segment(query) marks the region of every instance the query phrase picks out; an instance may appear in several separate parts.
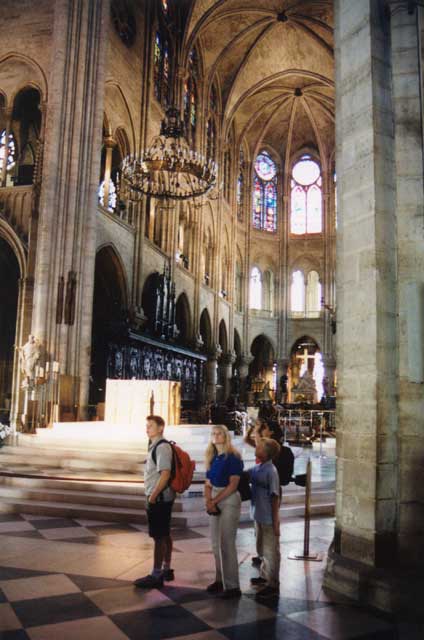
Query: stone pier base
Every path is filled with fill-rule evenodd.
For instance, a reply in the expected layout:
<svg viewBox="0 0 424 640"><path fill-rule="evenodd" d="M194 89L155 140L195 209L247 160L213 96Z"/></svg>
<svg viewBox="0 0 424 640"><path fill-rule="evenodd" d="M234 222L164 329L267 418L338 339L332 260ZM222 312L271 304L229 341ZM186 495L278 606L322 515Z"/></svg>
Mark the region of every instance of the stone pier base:
<svg viewBox="0 0 424 640"><path fill-rule="evenodd" d="M335 552L332 544L329 550L326 570L323 585L325 589L339 594L363 606L370 606L393 614L424 619L423 595L424 591L424 576L417 571L393 568L394 569L379 569L342 556Z"/></svg>

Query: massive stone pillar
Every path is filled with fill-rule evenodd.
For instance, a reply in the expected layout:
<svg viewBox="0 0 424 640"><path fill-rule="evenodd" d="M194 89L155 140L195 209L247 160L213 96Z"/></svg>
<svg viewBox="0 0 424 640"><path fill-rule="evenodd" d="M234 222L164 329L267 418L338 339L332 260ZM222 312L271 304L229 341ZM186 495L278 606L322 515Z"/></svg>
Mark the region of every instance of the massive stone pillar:
<svg viewBox="0 0 424 640"><path fill-rule="evenodd" d="M417 353L422 354L423 343L416 337L424 306L419 304L419 284L422 280L424 247L423 232L422 137L416 16L408 11L414 3L336 0L337 173L339 210L337 276L338 321L337 327L338 396L337 415L337 482L335 538L330 552L325 581L326 586L360 601L388 610L421 608L419 578L423 571L422 539L424 494L417 479L424 446L420 429L424 407L422 388L423 374ZM416 308L415 316L411 316L411 304Z"/></svg>
<svg viewBox="0 0 424 640"><path fill-rule="evenodd" d="M84 411L88 401L88 384L90 368L92 307L96 237L97 194L102 131L105 58L107 40L109 4L106 0L56 0L53 33L52 70L49 90L42 190L40 198L40 206L32 331L45 345L48 358L59 362L61 374L69 375L68 382L73 382L74 404Z"/></svg>
<svg viewBox="0 0 424 640"><path fill-rule="evenodd" d="M399 384L398 390L399 406L398 558L400 566L411 566L424 573L424 558L422 552L424 540L424 487L421 481L424 455L423 423L424 407L424 218L422 88L423 77L420 61L422 54L419 31L423 29L422 11L411 2L388 1L390 13L392 75L392 95L395 129L396 214L398 270L397 274L399 326L398 338Z"/></svg>

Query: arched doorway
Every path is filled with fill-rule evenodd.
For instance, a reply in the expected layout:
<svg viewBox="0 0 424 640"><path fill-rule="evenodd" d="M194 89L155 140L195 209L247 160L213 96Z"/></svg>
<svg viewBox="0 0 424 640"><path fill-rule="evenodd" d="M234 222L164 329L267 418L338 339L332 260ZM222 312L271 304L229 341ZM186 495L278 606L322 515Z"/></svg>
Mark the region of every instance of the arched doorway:
<svg viewBox="0 0 424 640"><path fill-rule="evenodd" d="M234 368L236 368L237 369L240 363L240 359L242 354L241 339L239 334L237 330L235 328L234 333L234 351L236 355L236 359L234 363Z"/></svg>
<svg viewBox="0 0 424 640"><path fill-rule="evenodd" d="M202 339L203 345L202 350L207 353L211 349L212 345L212 332L210 316L208 310L204 309L201 314L200 318L199 327L199 332Z"/></svg>
<svg viewBox="0 0 424 640"><path fill-rule="evenodd" d="M142 307L146 320L145 331L150 334L154 335L155 333L157 298L158 287L159 283L159 272L154 272L147 277L144 284L142 294Z"/></svg>
<svg viewBox="0 0 424 640"><path fill-rule="evenodd" d="M126 285L124 271L117 253L111 246L106 246L97 253L95 264L94 297L93 302L92 343L91 377L90 386L90 404L94 405L104 401L108 351L108 343L111 331L122 323L127 305Z"/></svg>
<svg viewBox="0 0 424 640"><path fill-rule="evenodd" d="M224 320L221 320L220 324L219 325L219 344L221 348L222 352L222 354L225 354L228 350L228 337L226 325Z"/></svg>
<svg viewBox="0 0 424 640"><path fill-rule="evenodd" d="M13 368L15 349L16 329L20 271L19 264L11 246L0 236L0 271L1 275L0 282L0 421L8 421L10 412L13 376Z"/></svg>
<svg viewBox="0 0 424 640"><path fill-rule="evenodd" d="M178 298L176 304L175 323L178 331L177 340L181 345L189 346L191 334L191 316L190 309L187 297L185 293L182 293Z"/></svg>
<svg viewBox="0 0 424 640"><path fill-rule="evenodd" d="M290 402L294 400L292 389L298 384L301 377L307 370L312 376L315 381L316 391L316 400L320 401L323 394L324 367L323 367L321 351L318 344L315 339L309 336L301 336L293 345L291 351L289 368L288 373L289 379L288 383L289 397Z"/></svg>
<svg viewBox="0 0 424 640"><path fill-rule="evenodd" d="M254 358L249 367L249 371L251 390L256 394L262 394L263 389L266 389L264 400L271 400L268 392L276 389L275 362L275 355L274 348L270 339L263 334L259 334L253 341L251 345L251 353Z"/></svg>

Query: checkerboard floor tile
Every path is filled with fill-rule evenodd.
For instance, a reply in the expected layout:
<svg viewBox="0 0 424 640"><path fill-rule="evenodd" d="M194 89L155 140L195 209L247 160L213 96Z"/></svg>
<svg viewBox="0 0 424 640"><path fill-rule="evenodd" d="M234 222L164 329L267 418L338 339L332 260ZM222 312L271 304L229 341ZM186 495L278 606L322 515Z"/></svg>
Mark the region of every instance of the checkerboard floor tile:
<svg viewBox="0 0 424 640"><path fill-rule="evenodd" d="M261 638L268 640L384 640L408 640L397 633L397 626L375 612L364 611L345 603L336 604L321 588L324 564L310 565L288 561L284 552L281 573L281 596L269 601L257 602L249 579L258 573L251 566L251 555L255 555L255 538L251 527L241 527L238 536L242 598L232 601L224 601L207 593L204 587L214 579L213 558L208 544L209 534L207 528L175 531L176 548L181 552L174 555L175 581L167 583L159 590L144 591L133 587L132 579L150 571L152 558L152 545L145 526L31 515L0 514L0 640L125 640L247 640ZM321 528L316 520L311 545L328 545L332 534L331 519L323 518ZM283 531L290 543L282 541L282 547L301 545L303 532L299 522L289 522ZM49 558L48 571L30 569L34 557ZM59 570L61 555L72 554L72 570ZM11 543L15 552L1 560L2 541L10 548ZM132 565L115 566L118 552L123 560L130 557Z"/></svg>

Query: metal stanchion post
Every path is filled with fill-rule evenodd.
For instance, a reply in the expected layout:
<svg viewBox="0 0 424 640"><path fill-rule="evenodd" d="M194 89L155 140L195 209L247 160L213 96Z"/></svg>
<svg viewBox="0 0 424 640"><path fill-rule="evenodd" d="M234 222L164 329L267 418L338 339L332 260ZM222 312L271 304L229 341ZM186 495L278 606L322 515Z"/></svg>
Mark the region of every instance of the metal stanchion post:
<svg viewBox="0 0 424 640"><path fill-rule="evenodd" d="M323 420L323 413L321 413L320 416L320 458L321 458L325 457L323 453L323 430L322 426Z"/></svg>
<svg viewBox="0 0 424 640"><path fill-rule="evenodd" d="M305 496L305 516L304 539L303 553L298 553L294 552L290 553L288 557L289 559L298 560L314 561L321 562L323 557L319 554L310 553L310 524L311 488L311 479L312 467L311 460L309 457L307 465L306 477Z"/></svg>

